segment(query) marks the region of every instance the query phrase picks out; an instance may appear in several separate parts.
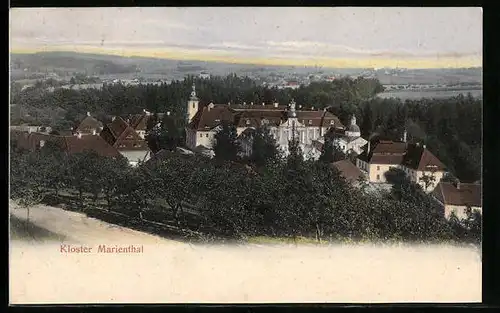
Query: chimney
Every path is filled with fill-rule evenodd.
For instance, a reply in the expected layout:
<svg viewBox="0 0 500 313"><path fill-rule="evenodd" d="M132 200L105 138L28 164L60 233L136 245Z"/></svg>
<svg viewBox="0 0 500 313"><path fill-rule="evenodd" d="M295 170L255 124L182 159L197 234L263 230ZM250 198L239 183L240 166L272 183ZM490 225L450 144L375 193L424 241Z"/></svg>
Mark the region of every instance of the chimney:
<svg viewBox="0 0 500 313"><path fill-rule="evenodd" d="M168 111L166 112L167 116L170 116L170 111Z"/></svg>
<svg viewBox="0 0 500 313"><path fill-rule="evenodd" d="M424 148L422 149L426 149L426 145L424 143L422 147Z"/></svg>
<svg viewBox="0 0 500 313"><path fill-rule="evenodd" d="M91 116L89 111L88 113L87 111L87 116Z"/></svg>
<svg viewBox="0 0 500 313"><path fill-rule="evenodd" d="M79 132L78 131L76 135L78 139L81 139L82 138L82 134Z"/></svg>
<svg viewBox="0 0 500 313"><path fill-rule="evenodd" d="M252 102L249 104L253 106L254 103Z"/></svg>
<svg viewBox="0 0 500 313"><path fill-rule="evenodd" d="M265 103L263 101L262 106L265 106Z"/></svg>
<svg viewBox="0 0 500 313"><path fill-rule="evenodd" d="M244 107L246 104L246 102L243 102Z"/></svg>
<svg viewBox="0 0 500 313"><path fill-rule="evenodd" d="M96 129L93 129L92 131L92 135L96 135Z"/></svg>
<svg viewBox="0 0 500 313"><path fill-rule="evenodd" d="M457 180L455 183L456 188L459 190L460 190L460 181Z"/></svg>
<svg viewBox="0 0 500 313"><path fill-rule="evenodd" d="M30 127L28 127L28 134L31 134L32 132L32 128Z"/></svg>
<svg viewBox="0 0 500 313"><path fill-rule="evenodd" d="M403 135L403 142L406 143L407 141L407 132L405 128Z"/></svg>
<svg viewBox="0 0 500 313"><path fill-rule="evenodd" d="M313 105L311 108L311 111L315 111L313 110L315 109Z"/></svg>
<svg viewBox="0 0 500 313"><path fill-rule="evenodd" d="M276 101L274 104L275 109L276 107L277 109L279 105Z"/></svg>
<svg viewBox="0 0 500 313"><path fill-rule="evenodd" d="M113 122L116 118L116 116L113 116L112 119Z"/></svg>
<svg viewBox="0 0 500 313"><path fill-rule="evenodd" d="M371 143L369 139L368 141L367 151L367 155L368 155L370 151L370 147Z"/></svg>

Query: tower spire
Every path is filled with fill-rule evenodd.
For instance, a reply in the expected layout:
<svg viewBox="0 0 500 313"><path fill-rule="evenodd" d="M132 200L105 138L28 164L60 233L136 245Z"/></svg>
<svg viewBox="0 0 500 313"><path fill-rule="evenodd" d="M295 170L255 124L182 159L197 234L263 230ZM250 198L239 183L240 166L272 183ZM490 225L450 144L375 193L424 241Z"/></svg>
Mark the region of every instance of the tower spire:
<svg viewBox="0 0 500 313"><path fill-rule="evenodd" d="M289 117L296 117L296 104L294 100L295 99L292 99L290 105Z"/></svg>
<svg viewBox="0 0 500 313"><path fill-rule="evenodd" d="M193 100L198 100L197 96L196 95L195 85L193 82L192 88L191 95L190 99Z"/></svg>

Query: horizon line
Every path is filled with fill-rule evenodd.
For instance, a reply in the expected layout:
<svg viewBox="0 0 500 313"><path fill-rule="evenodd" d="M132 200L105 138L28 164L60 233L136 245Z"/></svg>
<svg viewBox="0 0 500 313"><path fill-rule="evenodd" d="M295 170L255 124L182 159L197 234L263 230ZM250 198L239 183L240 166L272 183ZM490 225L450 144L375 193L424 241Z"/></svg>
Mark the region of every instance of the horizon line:
<svg viewBox="0 0 500 313"><path fill-rule="evenodd" d="M437 69L482 68L482 60L467 58L439 58L435 60L427 58L397 59L379 59L375 58L369 59L327 58L322 57L306 59L278 58L255 57L251 58L238 56L204 55L197 54L192 51L188 53L177 53L170 51L160 50L148 51L126 51L122 49L110 50L105 50L97 48L83 47L79 47L76 49L63 47L57 48L8 49L10 54L23 54L27 55L31 54L57 52L68 53L93 54L108 56L114 56L128 58L150 58L162 60L188 61L209 62L217 62L231 64L273 66L315 67L345 69L378 68Z"/></svg>

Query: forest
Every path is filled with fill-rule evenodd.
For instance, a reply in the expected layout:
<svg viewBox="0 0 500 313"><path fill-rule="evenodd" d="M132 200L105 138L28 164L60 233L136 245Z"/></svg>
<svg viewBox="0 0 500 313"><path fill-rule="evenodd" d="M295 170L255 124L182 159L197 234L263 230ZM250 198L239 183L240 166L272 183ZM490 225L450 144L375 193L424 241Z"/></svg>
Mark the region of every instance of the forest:
<svg viewBox="0 0 500 313"><path fill-rule="evenodd" d="M384 90L378 79L357 79L343 78L328 82L316 82L293 90L262 87L248 77L240 77L233 74L225 77L214 76L209 79L201 79L190 76L181 81L174 81L170 84L129 86L118 84L105 84L101 90L95 89L76 90L60 89L50 92L44 89L42 84L25 90L13 89L11 103L15 103L17 107L32 113L30 118L20 116L12 117L11 124L19 124L25 122L47 125L57 130L68 129L88 112L102 121L107 121L110 115L123 115L140 113L144 108L152 112L171 112L180 130L184 128L186 104L194 82L201 106L210 102L235 104L250 103L258 104L278 102L285 105L293 98L301 109L327 109L338 116L344 124L348 125L351 115L355 115L363 137L375 141L382 139L400 140L406 127L409 140L422 142L448 167L448 171L464 182L472 182L481 179L482 101L469 95L443 99L423 99L402 101L398 99L382 99L375 96ZM44 110L48 112L56 110L64 110L65 114L43 114Z"/></svg>

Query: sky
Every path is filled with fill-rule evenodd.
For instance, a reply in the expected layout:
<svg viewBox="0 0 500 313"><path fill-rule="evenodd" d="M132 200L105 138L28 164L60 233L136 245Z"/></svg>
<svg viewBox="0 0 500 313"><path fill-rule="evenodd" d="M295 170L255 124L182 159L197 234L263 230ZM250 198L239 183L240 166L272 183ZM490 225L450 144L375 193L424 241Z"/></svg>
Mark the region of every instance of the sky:
<svg viewBox="0 0 500 313"><path fill-rule="evenodd" d="M415 68L464 67L482 66L482 9L478 7L413 8L381 7L366 8L356 7L184 7L156 7L152 8L16 8L10 10L10 51L16 53L29 53L41 51L68 51L165 58L183 60L224 61L234 63L244 63L282 65L313 65L329 67L392 67Z"/></svg>

